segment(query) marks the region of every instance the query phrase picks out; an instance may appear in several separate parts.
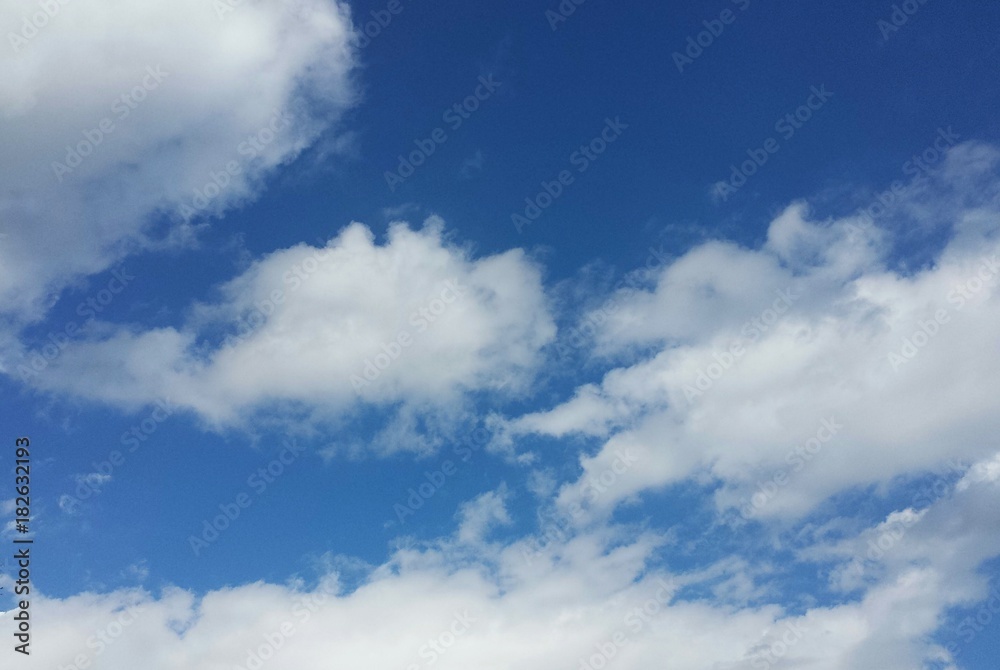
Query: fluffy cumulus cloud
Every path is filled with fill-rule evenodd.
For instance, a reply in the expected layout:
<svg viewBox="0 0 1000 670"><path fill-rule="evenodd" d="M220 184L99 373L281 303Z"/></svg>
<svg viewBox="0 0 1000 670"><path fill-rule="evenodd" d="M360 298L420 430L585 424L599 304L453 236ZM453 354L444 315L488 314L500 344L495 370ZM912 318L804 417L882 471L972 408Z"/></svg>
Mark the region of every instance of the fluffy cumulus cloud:
<svg viewBox="0 0 1000 670"><path fill-rule="evenodd" d="M703 243L664 268L651 288L622 295L594 338L597 353L633 358L630 364L611 369L599 384L582 385L564 405L511 420L513 434L590 435L605 441L599 452L582 458L583 477L562 489L564 504L591 502L608 510L625 497L695 477L719 483L715 495L719 508L737 510L745 517L798 517L837 492L945 467L947 460L974 462L995 451L1000 421L992 389L1000 372L1000 359L991 355L1000 318L996 288L1000 274L1000 183L996 172L1000 153L988 146L968 144L953 148L939 172L912 185L906 196L875 221L862 215L816 220L804 203L795 203L774 219L761 248L749 249L725 242ZM914 266L903 251L908 240L919 234L947 239L930 262ZM593 484L603 475L610 487ZM625 469L623 460L642 464Z"/></svg>
<svg viewBox="0 0 1000 670"><path fill-rule="evenodd" d="M904 510L846 540L813 542L797 560L833 564L832 578L853 594L830 603L789 608L768 594L774 567L729 560L686 573L653 568L655 551L670 541L663 536L612 525L568 535L538 551L532 538L490 542L490 521L506 521L505 489L486 494L464 508L456 534L425 545L400 548L384 564L368 570L357 586L346 589L336 569L323 574L316 585L256 583L212 591L200 596L172 587L155 594L135 589L33 600L35 619L44 621L47 641L20 663L29 668L79 667L120 668L309 668L348 663L376 669L465 668L647 668L665 661L678 669L794 667L812 670L850 670L861 667L903 670L927 666L951 668L961 648L936 643L933 638L949 608L982 601L988 588L975 569L979 562L1000 550L995 532L1000 491L995 456L978 465L919 511ZM11 625L9 614L0 618L4 631ZM333 560L331 565L355 565L357 561Z"/></svg>
<svg viewBox="0 0 1000 670"><path fill-rule="evenodd" d="M539 364L541 348L554 337L555 329L544 294L540 269L520 249L481 258L443 239L443 222L432 217L419 231L394 223L384 244L378 244L369 228L352 223L323 248L301 245L269 254L219 289L218 301L196 305L185 328L144 331L107 326L104 333L70 345L43 373L27 377L43 389L65 392L129 407L165 396L216 425L232 425L257 410L297 417L319 411L333 416L361 402L383 406L399 404L431 411L457 407L464 393L497 391L508 394L524 392ZM401 414L404 425L410 413Z"/></svg>
<svg viewBox="0 0 1000 670"><path fill-rule="evenodd" d="M13 1L4 5L4 48L0 50L0 67L6 73L0 85L0 135L5 157L0 170L0 315L15 326L40 318L61 289L82 277L105 269L134 249L188 241L195 223L254 195L271 169L291 159L327 128L354 99L350 78L354 63L352 30L346 5L318 0L286 0L238 3L230 12L218 11L228 4L196 1L136 4L111 0L96 3Z"/></svg>

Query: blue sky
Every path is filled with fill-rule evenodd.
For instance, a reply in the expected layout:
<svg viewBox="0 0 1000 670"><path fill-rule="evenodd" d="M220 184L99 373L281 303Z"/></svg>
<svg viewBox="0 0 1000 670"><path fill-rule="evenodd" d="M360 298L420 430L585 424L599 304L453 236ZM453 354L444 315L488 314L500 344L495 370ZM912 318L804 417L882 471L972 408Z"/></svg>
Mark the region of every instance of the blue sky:
<svg viewBox="0 0 1000 670"><path fill-rule="evenodd" d="M331 659L368 667L647 667L669 653L679 668L995 668L1000 607L1000 450L996 401L1000 198L998 6L876 2L772 9L754 0L621 7L603 1L495 4L301 1L66 5L17 0L4 10L0 196L0 417L9 451L0 488L4 544L14 547L14 437L31 436L34 640L30 659L12 650L12 550L0 576L4 656L25 667L166 667L317 667ZM306 597L324 600L308 617L295 612Z"/></svg>

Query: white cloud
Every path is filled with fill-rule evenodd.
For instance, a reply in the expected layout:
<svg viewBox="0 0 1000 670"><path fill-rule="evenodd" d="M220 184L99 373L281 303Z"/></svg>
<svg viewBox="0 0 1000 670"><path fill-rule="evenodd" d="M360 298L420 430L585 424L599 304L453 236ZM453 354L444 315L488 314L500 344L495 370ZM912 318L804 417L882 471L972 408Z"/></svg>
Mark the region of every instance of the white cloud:
<svg viewBox="0 0 1000 670"><path fill-rule="evenodd" d="M105 0L87 3L44 3L59 9L26 43L0 48L0 66L6 74L0 85L0 139L6 156L0 167L0 303L5 316L21 323L40 318L63 287L105 269L138 248L190 241L191 228L180 218L199 192L209 191L201 213L211 216L255 195L271 169L293 158L325 129L355 97L349 79L354 63L351 28L346 5L318 0L246 2L220 20L214 3L197 0L147 4ZM20 18L43 14L35 0L13 0L3 9L16 33L24 29ZM67 158L67 147L86 156ZM240 172L225 175L230 161ZM298 100L316 103L293 108Z"/></svg>
<svg viewBox="0 0 1000 670"><path fill-rule="evenodd" d="M32 382L43 388L125 406L147 403L164 396L217 425L233 425L257 411L282 417L335 418L361 402L384 406L404 404L374 447L383 451L401 448L399 435L411 435L427 413L461 413L464 393L478 391L524 393L540 362L539 350L555 336L538 268L520 249L478 259L443 239L443 223L433 218L417 232L400 223L391 227L385 245L377 245L371 232L359 223L347 227L322 250L303 245L270 253L221 288L219 301L197 305L186 328L143 331L107 327L106 335L72 343Z"/></svg>
<svg viewBox="0 0 1000 670"><path fill-rule="evenodd" d="M459 511L460 521L457 533L459 542L472 544L481 542L492 528L499 525L511 525L511 518L506 508L506 501L509 495L506 485L502 485L498 490L485 493L475 499L464 504Z"/></svg>
<svg viewBox="0 0 1000 670"><path fill-rule="evenodd" d="M803 204L790 206L771 223L766 244L755 250L717 242L701 244L662 270L656 287L624 296L597 336L598 352L634 357L638 347L653 347L655 353L607 373L600 385L581 386L566 404L511 420L513 434L537 433L559 436L574 432L606 438L598 455L582 457L583 477L563 490L563 504L583 500L589 479L611 466L621 449L633 449L642 464L621 476L598 506L607 509L633 494L699 476L722 482L715 499L721 508L743 508L760 492L753 516L798 516L838 491L936 468L948 458L975 461L996 449L1000 418L992 390L1000 373L1000 358L982 354L993 349L1000 319L996 288L1000 274L1000 182L995 173L999 153L987 148L963 144L950 152L940 176L913 189L888 228L877 228L856 217L814 222ZM897 269L898 225L909 216L921 225L950 232L949 239L929 268ZM832 439L824 438L832 424L840 425Z"/></svg>

